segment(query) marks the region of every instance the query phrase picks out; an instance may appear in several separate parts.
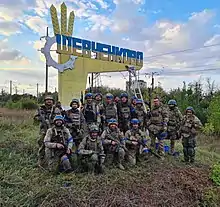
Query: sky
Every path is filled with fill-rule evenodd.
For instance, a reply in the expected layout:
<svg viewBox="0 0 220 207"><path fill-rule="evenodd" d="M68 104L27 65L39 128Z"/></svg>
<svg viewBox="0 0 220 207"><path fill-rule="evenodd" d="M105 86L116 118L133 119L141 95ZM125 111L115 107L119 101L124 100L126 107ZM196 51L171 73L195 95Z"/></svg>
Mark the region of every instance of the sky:
<svg viewBox="0 0 220 207"><path fill-rule="evenodd" d="M145 73L158 72L155 78L155 86L160 85L167 90L182 86L184 80L187 83L200 79L205 82L206 78L211 78L216 84L220 86L220 7L219 0L186 0L182 1L178 0L65 0L69 12L75 11L74 36L87 39L106 43L144 52L144 66L140 72L140 78L146 81L150 85L150 77ZM17 87L18 93L26 92L36 94L37 88L37 84L39 84L39 91L43 93L45 86L45 60L43 56L39 51L43 46L45 42L39 38L45 35L46 27L49 26L49 35L53 37L53 32L49 9L53 3L58 11L58 15L60 15L60 6L63 1L57 0L0 0L0 88L9 91L9 83L11 79L13 83L13 93ZM128 80L128 75L125 71L124 73L117 73L101 74L102 83L110 87L119 87L125 90L125 81ZM49 68L49 90L54 91L57 86L57 70L53 68ZM57 59L57 55L53 51L53 57Z"/></svg>

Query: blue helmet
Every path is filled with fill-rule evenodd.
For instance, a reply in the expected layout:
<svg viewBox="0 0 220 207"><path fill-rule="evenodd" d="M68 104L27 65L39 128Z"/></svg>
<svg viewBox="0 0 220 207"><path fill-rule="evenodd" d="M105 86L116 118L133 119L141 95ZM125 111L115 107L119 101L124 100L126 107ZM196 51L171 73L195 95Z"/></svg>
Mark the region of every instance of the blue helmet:
<svg viewBox="0 0 220 207"><path fill-rule="evenodd" d="M118 125L118 123L116 119L113 118L108 121L108 125L109 125L113 124Z"/></svg>
<svg viewBox="0 0 220 207"><path fill-rule="evenodd" d="M131 118L131 124L139 124L140 122L137 118L133 118L132 120Z"/></svg>
<svg viewBox="0 0 220 207"><path fill-rule="evenodd" d="M132 96L131 99L132 100L137 100L137 97L136 96Z"/></svg>
<svg viewBox="0 0 220 207"><path fill-rule="evenodd" d="M55 122L57 120L61 120L64 124L64 117L61 115L56 115L53 121Z"/></svg>
<svg viewBox="0 0 220 207"><path fill-rule="evenodd" d="M172 100L174 99L168 101L168 105L172 105L176 106L177 104L176 100Z"/></svg>
<svg viewBox="0 0 220 207"><path fill-rule="evenodd" d="M124 98L122 97L128 98L128 94L126 93L121 93L120 98Z"/></svg>
<svg viewBox="0 0 220 207"><path fill-rule="evenodd" d="M188 106L186 109L186 111L192 111L192 113L195 113L194 108L192 106Z"/></svg>
<svg viewBox="0 0 220 207"><path fill-rule="evenodd" d="M113 99L114 97L111 93L107 93L106 95L106 99Z"/></svg>
<svg viewBox="0 0 220 207"><path fill-rule="evenodd" d="M88 93L86 94L85 95L85 99L89 98L93 98L93 94L92 93Z"/></svg>
<svg viewBox="0 0 220 207"><path fill-rule="evenodd" d="M136 102L136 104L143 104L143 103L142 99L137 99Z"/></svg>

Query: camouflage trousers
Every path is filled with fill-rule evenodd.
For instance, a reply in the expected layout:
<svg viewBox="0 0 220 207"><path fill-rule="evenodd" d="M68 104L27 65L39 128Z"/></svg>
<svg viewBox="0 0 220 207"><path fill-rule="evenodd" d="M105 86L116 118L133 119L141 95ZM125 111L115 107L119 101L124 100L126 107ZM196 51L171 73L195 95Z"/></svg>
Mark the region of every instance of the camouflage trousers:
<svg viewBox="0 0 220 207"><path fill-rule="evenodd" d="M137 154L138 154L136 149L128 149L128 152L126 152L126 158L129 164L132 166L136 165L137 159Z"/></svg>
<svg viewBox="0 0 220 207"><path fill-rule="evenodd" d="M90 155L79 155L79 159L80 163L79 163L83 171L87 171L91 173L97 172L99 173L103 171L103 165L105 157L103 156L101 157L97 154L94 154Z"/></svg>
<svg viewBox="0 0 220 207"><path fill-rule="evenodd" d="M192 137L191 136L187 137L183 137L182 140L183 149L184 159L187 162L194 162L195 160L195 153L196 141L196 137Z"/></svg>
<svg viewBox="0 0 220 207"><path fill-rule="evenodd" d="M168 139L170 139L170 152L172 155L175 151L175 142L177 139L177 135L176 131L168 131Z"/></svg>
<svg viewBox="0 0 220 207"><path fill-rule="evenodd" d="M45 155L45 151L44 138L46 134L46 130L42 129L41 129L39 133L39 137L37 142L38 142L39 147L38 154L38 164L40 165L44 165L45 159L44 161Z"/></svg>
<svg viewBox="0 0 220 207"><path fill-rule="evenodd" d="M119 164L122 164L123 160L124 162L125 156L125 150L121 147L111 146L110 148L106 149L105 150L106 154L106 158L105 162L108 166L108 164L110 165L114 163L115 161Z"/></svg>
<svg viewBox="0 0 220 207"><path fill-rule="evenodd" d="M71 170L72 170L71 164L68 156L63 154L62 150L53 149L45 148L45 161L47 165L47 169L51 172L56 172L63 171L67 172Z"/></svg>
<svg viewBox="0 0 220 207"><path fill-rule="evenodd" d="M151 132L150 131L151 144L152 150L153 148L156 152L156 137L158 140L158 145L159 143L158 148L158 152L160 155L164 155L164 139L160 138L160 134L161 134L160 132L156 134Z"/></svg>

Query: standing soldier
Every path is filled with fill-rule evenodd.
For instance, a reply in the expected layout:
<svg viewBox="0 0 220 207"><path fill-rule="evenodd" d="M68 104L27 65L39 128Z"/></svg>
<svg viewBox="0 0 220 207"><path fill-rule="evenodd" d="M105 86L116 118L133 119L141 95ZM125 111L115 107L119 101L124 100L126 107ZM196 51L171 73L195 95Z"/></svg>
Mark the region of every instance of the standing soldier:
<svg viewBox="0 0 220 207"><path fill-rule="evenodd" d="M139 126L140 128L143 132L146 131L146 126L149 118L144 110L143 103L144 102L140 99L137 99L136 102L136 106L135 110L132 114L132 118L137 118L140 122Z"/></svg>
<svg viewBox="0 0 220 207"><path fill-rule="evenodd" d="M70 163L69 158L70 157L73 144L73 140L71 135L69 131L64 125L64 120L62 116L61 115L57 115L54 119L54 126L48 129L46 135L44 139L45 147L45 154L48 170L52 172L55 172L59 166L59 171L69 172L73 171Z"/></svg>
<svg viewBox="0 0 220 207"><path fill-rule="evenodd" d="M195 160L195 153L196 141L197 131L201 129L202 128L202 124L198 117L196 115L195 117L195 112L193 108L193 107L190 106L186 108L185 114L182 121L180 129L180 136L182 137L182 141L184 157L184 161L193 163Z"/></svg>
<svg viewBox="0 0 220 207"><path fill-rule="evenodd" d="M86 125L84 116L80 110L79 109L79 100L77 99L73 99L70 103L70 105L71 109L67 110L66 113L65 119L66 125L70 132L75 142L77 148L79 144L85 133Z"/></svg>
<svg viewBox="0 0 220 207"><path fill-rule="evenodd" d="M44 138L48 129L50 128L53 123L53 120L56 115L61 113L59 109L58 108L54 106L54 100L52 96L46 96L44 100L45 104L39 107L35 116L34 115L34 120L40 121L40 129L38 142L39 146L38 155L38 166L41 166L41 168L44 164L45 149L44 142Z"/></svg>
<svg viewBox="0 0 220 207"><path fill-rule="evenodd" d="M66 115L65 114L65 110L62 108L61 103L60 101L57 101L55 106L60 110L62 116Z"/></svg>
<svg viewBox="0 0 220 207"><path fill-rule="evenodd" d="M168 112L165 106L160 102L158 98L154 98L154 103L151 111L151 115L150 119L148 123L148 128L150 133L151 141L151 147L156 148L156 138L158 139L159 143L158 154L163 156L164 154L164 140L167 136L167 124L169 120L169 117Z"/></svg>
<svg viewBox="0 0 220 207"><path fill-rule="evenodd" d="M168 109L169 114L168 129L168 137L170 140L170 154L173 155L175 150L175 140L177 140L179 136L178 135L179 130L181 121L183 117L177 106L177 104L176 100L169 100L168 103L169 111Z"/></svg>
<svg viewBox="0 0 220 207"><path fill-rule="evenodd" d="M102 173L103 171L103 165L105 157L104 151L103 147L102 142L99 136L99 129L97 125L91 125L89 129L89 135L88 135L84 138L83 139L79 146L78 150L78 154L80 158L82 164L85 164L88 169L89 172L93 174L96 171Z"/></svg>
<svg viewBox="0 0 220 207"><path fill-rule="evenodd" d="M117 107L113 100L113 95L111 93L107 93L106 96L106 101L104 105L104 111L103 115L105 123L105 126L107 126L110 119L116 119L118 122L118 118Z"/></svg>
<svg viewBox="0 0 220 207"><path fill-rule="evenodd" d="M131 105L129 103L128 98L128 94L126 93L122 93L120 99L121 97L121 100L119 104L118 105L118 111L119 123L119 127L121 131L123 131L124 134L129 128L130 121L131 117Z"/></svg>
<svg viewBox="0 0 220 207"><path fill-rule="evenodd" d="M86 102L83 108L82 112L85 118L86 122L88 126L95 123L96 124L99 126L100 126L101 120L99 108L95 103L93 100L93 94L91 93L87 93L85 96L85 100Z"/></svg>
<svg viewBox="0 0 220 207"><path fill-rule="evenodd" d="M142 131L139 128L140 121L138 119L134 118L131 121L131 125L132 125L131 129L126 132L125 135L125 141L126 147L128 150L126 153L127 158L128 156L128 161L131 165L135 165L136 163L136 159L138 155L142 154L142 153L147 146L146 147L147 141L146 134Z"/></svg>
<svg viewBox="0 0 220 207"><path fill-rule="evenodd" d="M106 154L112 154L117 160L119 169L123 170L125 169L122 163L124 160L126 147L125 146L124 137L123 139L123 134L118 128L118 123L116 119L110 119L109 121L108 128L106 128L103 132L101 136L103 144Z"/></svg>
<svg viewBox="0 0 220 207"><path fill-rule="evenodd" d="M95 100L95 102L99 109L101 121L101 124L100 129L103 130L104 128L104 110L103 97L101 93L96 93L94 98Z"/></svg>

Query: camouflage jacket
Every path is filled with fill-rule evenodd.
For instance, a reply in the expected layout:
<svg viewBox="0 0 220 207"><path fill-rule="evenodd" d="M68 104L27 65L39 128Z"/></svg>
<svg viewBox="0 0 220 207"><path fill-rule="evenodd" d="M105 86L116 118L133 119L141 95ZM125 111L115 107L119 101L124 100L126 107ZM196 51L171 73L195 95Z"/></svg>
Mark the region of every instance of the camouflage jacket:
<svg viewBox="0 0 220 207"><path fill-rule="evenodd" d="M112 131L108 128L104 130L101 136L102 141L103 139L103 144L106 145L111 145L112 141L114 141L120 143L125 146L125 143L123 134L117 127L117 130L116 131Z"/></svg>
<svg viewBox="0 0 220 207"><path fill-rule="evenodd" d="M50 128L47 131L46 135L44 139L45 147L55 149L57 148L57 143L62 144L67 148L70 149L72 149L73 145L73 139L69 131L65 126L61 127L56 127L54 126Z"/></svg>
<svg viewBox="0 0 220 207"><path fill-rule="evenodd" d="M197 117L194 115L190 116L184 115L183 120L182 120L180 128L180 132L183 137L194 137L197 135L198 129L199 131L202 127L202 124L198 117Z"/></svg>
<svg viewBox="0 0 220 207"><path fill-rule="evenodd" d="M125 134L125 140L126 146L132 145L132 142L135 141L139 143L139 145L141 145L145 147L147 142L146 134L142 131L139 129L136 130L132 129L130 130L128 130Z"/></svg>
<svg viewBox="0 0 220 207"><path fill-rule="evenodd" d="M179 130L180 125L183 118L183 117L181 113L177 107L173 108L175 109L168 109L169 116L168 127L168 131L174 131Z"/></svg>

